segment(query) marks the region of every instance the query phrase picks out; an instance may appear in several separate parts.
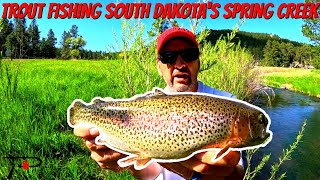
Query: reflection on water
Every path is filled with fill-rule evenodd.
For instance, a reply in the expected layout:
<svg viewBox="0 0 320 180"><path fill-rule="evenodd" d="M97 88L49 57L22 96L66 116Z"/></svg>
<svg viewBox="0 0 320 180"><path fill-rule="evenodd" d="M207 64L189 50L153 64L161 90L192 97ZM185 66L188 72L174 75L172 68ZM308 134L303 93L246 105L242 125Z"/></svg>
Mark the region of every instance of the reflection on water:
<svg viewBox="0 0 320 180"><path fill-rule="evenodd" d="M268 163L257 179L267 179L270 174L270 167L274 162L278 161L279 156L282 154L282 150L289 147L295 140L297 134L301 127L304 120L307 119L307 125L301 142L293 155L291 161L286 161L282 166L278 175L280 175L284 172L286 172L286 179L320 179L320 99L306 96L301 94L279 89L274 89L275 93L275 96L272 101L272 105L268 106L262 103L264 101L257 102L256 104L264 109L269 115L272 121L270 129L273 131L273 139L265 148L261 148L258 153L254 155L252 164L255 166L260 161L263 155L271 153L270 159Z"/></svg>

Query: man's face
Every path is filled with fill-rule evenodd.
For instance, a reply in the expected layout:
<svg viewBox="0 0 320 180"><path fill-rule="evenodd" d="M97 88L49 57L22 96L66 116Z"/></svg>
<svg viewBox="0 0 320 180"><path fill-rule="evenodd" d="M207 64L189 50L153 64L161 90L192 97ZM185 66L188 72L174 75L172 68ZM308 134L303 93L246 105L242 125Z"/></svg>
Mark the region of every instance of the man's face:
<svg viewBox="0 0 320 180"><path fill-rule="evenodd" d="M200 65L199 58L193 61L189 62L184 61L180 54L179 54L175 63L173 64L163 64L158 58L156 62L159 74L163 77L166 82L170 92L196 92L198 88L197 77ZM168 41L161 49L159 53L166 51L180 51L189 48L193 48L197 46L184 39L174 39Z"/></svg>

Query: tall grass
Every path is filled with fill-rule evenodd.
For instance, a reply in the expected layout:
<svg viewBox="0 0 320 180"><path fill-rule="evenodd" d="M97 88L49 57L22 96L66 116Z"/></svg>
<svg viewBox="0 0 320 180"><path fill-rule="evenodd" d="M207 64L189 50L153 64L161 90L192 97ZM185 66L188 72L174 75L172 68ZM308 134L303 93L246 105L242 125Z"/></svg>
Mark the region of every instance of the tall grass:
<svg viewBox="0 0 320 180"><path fill-rule="evenodd" d="M157 73L156 68L155 39L151 37L144 35L145 27L140 20L122 20L122 26L120 43L115 36L116 46L111 47L114 51L121 52L118 70L119 75L125 80L125 84L121 85L119 88L123 89L124 96L129 97L134 95L138 93L142 93L152 89L152 87L158 86L163 87L164 83L161 78Z"/></svg>
<svg viewBox="0 0 320 180"><path fill-rule="evenodd" d="M231 44L226 39L220 39L214 46L209 43L205 44L202 49L201 61L203 61L203 65L201 70L204 70L200 74L199 79L203 81L209 85L218 89L230 92L236 95L240 99L250 99L259 83L258 77L253 70L254 61L252 55L238 45Z"/></svg>
<svg viewBox="0 0 320 180"><path fill-rule="evenodd" d="M281 174L277 176L277 172L279 171L281 165L286 161L290 160L293 153L297 148L299 143L301 142L306 125L306 119L302 125L301 129L298 133L296 137L296 141L291 144L287 149L284 149L282 155L279 157L279 161L274 163L271 167L270 171L270 175L268 179L269 180L277 179L281 179L285 178L286 172ZM267 163L270 158L271 154L266 155L264 154L259 164L255 167L253 171L251 169L251 162L252 156L260 149L254 149L252 150L246 150L247 154L246 158L247 160L248 166L245 173L245 179L250 180L255 179L258 173L260 173L265 164Z"/></svg>
<svg viewBox="0 0 320 180"><path fill-rule="evenodd" d="M1 58L0 60L0 90L3 94L6 99L8 100L12 100L15 96L17 91L18 83L18 78L20 66L20 64L14 63L11 61L3 61Z"/></svg>
<svg viewBox="0 0 320 180"><path fill-rule="evenodd" d="M303 69L293 68L270 68L272 67L266 68L261 67L260 66L259 71L263 73L262 77L263 79L263 83L269 86L280 88L280 87L299 92L314 96L320 97L320 86L316 86L320 84L320 70Z"/></svg>
<svg viewBox="0 0 320 180"><path fill-rule="evenodd" d="M0 151L3 156L33 156L40 157L43 162L41 166L27 171L17 168L12 179L20 179L25 173L29 179L118 179L130 177L128 173L114 175L114 173L102 170L91 160L89 152L84 146L83 142L74 136L66 121L66 109L74 99L80 98L89 101L96 96L106 96L119 97L118 92L113 90L114 80L124 84L123 80L119 78L117 72L108 74L105 73L106 70L112 71L113 67L118 61L110 62L72 61L43 61L34 60L21 62L17 92L15 98L11 101L6 101L1 103L0 124L1 128L0 135L1 146ZM0 172L1 178L7 175L11 166L10 162L1 158L1 165ZM14 163L20 164L23 162L18 160ZM14 60L12 65L19 65ZM1 99L5 99L4 94L1 94Z"/></svg>
<svg viewBox="0 0 320 180"><path fill-rule="evenodd" d="M250 99L259 83L259 80L256 71L252 71L254 64L254 60L251 54L245 49L240 47L240 44L235 44L231 42L244 21L240 21L237 25L233 32L226 37L221 37L215 45L205 41L205 38L209 35L209 31L206 29L202 30L197 37L197 39L200 43L200 50L201 54L200 59L201 64L199 77L204 83L216 88L235 94L240 99ZM155 52L156 48L155 45L156 41L150 37L142 36L145 29L144 25L138 20L122 20L122 29L121 42L117 41L117 46L111 48L116 51L121 51L121 65L118 67L126 82L126 83L123 87L127 93L125 96L130 96L150 89L155 86L165 87L164 80L157 74L155 60ZM135 79L133 76L138 76L141 78ZM196 25L191 27L196 29Z"/></svg>

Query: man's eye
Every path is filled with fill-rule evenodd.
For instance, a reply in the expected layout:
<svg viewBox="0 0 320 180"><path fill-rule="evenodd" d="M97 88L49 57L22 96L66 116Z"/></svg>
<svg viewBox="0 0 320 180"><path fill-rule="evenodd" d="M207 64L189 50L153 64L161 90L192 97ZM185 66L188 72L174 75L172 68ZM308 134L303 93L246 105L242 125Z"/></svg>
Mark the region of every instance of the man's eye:
<svg viewBox="0 0 320 180"><path fill-rule="evenodd" d="M162 55L167 56L174 56L174 53L170 52L166 52L168 53L165 53Z"/></svg>

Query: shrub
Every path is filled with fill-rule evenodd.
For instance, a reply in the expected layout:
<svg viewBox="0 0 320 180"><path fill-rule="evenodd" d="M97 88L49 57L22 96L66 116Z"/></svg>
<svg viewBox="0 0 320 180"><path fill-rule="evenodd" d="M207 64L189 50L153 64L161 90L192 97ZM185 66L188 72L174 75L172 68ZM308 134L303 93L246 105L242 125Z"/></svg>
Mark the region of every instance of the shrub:
<svg viewBox="0 0 320 180"><path fill-rule="evenodd" d="M313 67L317 69L320 69L320 56L319 55L315 57L312 62Z"/></svg>

